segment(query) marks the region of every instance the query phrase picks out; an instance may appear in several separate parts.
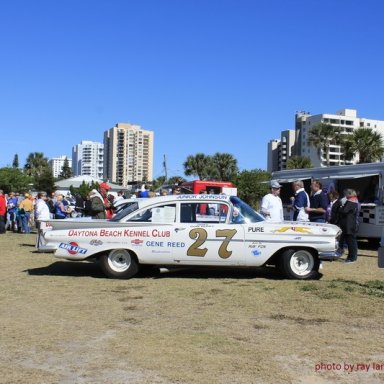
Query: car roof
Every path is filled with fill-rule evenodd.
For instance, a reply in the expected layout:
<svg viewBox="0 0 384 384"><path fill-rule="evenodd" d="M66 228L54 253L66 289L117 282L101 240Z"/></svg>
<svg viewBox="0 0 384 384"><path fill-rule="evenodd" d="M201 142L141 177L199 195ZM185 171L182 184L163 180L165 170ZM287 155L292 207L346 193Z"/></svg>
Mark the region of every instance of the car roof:
<svg viewBox="0 0 384 384"><path fill-rule="evenodd" d="M145 207L143 206L149 205L166 202L178 202L176 201L188 202L201 201L209 203L216 202L230 202L230 196L223 194L216 195L210 194L179 194L181 195L176 195L156 196L154 197L137 199L140 207ZM131 202L136 199L127 199Z"/></svg>
<svg viewBox="0 0 384 384"><path fill-rule="evenodd" d="M142 200L146 200L143 198L129 198L127 199L120 199L115 202L113 204L115 208L121 205L133 202L136 202Z"/></svg>

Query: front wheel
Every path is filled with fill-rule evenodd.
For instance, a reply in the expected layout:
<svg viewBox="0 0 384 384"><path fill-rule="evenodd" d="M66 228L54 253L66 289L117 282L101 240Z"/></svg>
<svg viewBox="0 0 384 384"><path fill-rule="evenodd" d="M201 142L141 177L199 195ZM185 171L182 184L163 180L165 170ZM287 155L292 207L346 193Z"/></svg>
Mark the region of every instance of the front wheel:
<svg viewBox="0 0 384 384"><path fill-rule="evenodd" d="M116 249L111 251L107 254L102 255L100 258L100 265L102 270L106 276L110 278L125 279L131 278L133 276L138 272L139 268L138 263L134 257L130 253L130 252L124 249Z"/></svg>
<svg viewBox="0 0 384 384"><path fill-rule="evenodd" d="M308 250L303 249L299 250L294 250L286 250L282 255L281 259L280 268L287 278L292 279L302 279L300 280L318 278L319 276L318 269L319 271L320 262L318 258L317 258Z"/></svg>

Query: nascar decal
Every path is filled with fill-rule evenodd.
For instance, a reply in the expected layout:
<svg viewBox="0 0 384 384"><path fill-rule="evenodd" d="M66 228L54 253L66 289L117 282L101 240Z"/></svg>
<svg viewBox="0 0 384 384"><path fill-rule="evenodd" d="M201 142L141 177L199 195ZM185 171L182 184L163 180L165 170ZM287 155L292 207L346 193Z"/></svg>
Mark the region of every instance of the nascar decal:
<svg viewBox="0 0 384 384"><path fill-rule="evenodd" d="M143 245L144 241L145 240L137 239L133 239L135 240L131 240L131 244L135 246L139 246Z"/></svg>
<svg viewBox="0 0 384 384"><path fill-rule="evenodd" d="M255 249L251 251L252 255L256 257L261 255L262 254L260 250L259 249Z"/></svg>
<svg viewBox="0 0 384 384"><path fill-rule="evenodd" d="M96 230L69 230L68 232L68 236L71 237L97 237L98 235L98 231Z"/></svg>
<svg viewBox="0 0 384 384"><path fill-rule="evenodd" d="M86 254L87 250L78 246L79 245L75 242L71 242L69 243L60 243L59 248L67 250L70 255L75 255L79 253L82 254Z"/></svg>
<svg viewBox="0 0 384 384"><path fill-rule="evenodd" d="M254 243L249 244L248 248L253 249L257 248L262 249L266 248L266 245L262 243L258 242L254 242Z"/></svg>
<svg viewBox="0 0 384 384"><path fill-rule="evenodd" d="M122 232L121 236L128 237L170 237L172 233L168 230L161 230L157 229L147 230L139 230L127 229L122 231L120 232ZM113 234L109 234L107 233L111 231L104 230L100 230L105 232L104 236L114 236ZM102 236L101 232L99 236Z"/></svg>
<svg viewBox="0 0 384 384"><path fill-rule="evenodd" d="M121 229L112 230L110 229L102 229L98 230L68 230L68 237L170 237L172 233L168 230L160 230L156 229L150 230L143 230Z"/></svg>
<svg viewBox="0 0 384 384"><path fill-rule="evenodd" d="M185 195L178 195L177 198L179 200L191 200L195 199L198 200L202 199L207 200L213 200L228 201L228 196L223 194L214 195L210 194L203 194L195 195L187 194Z"/></svg>
<svg viewBox="0 0 384 384"><path fill-rule="evenodd" d="M167 241L169 242L161 241L146 241L145 245L149 247L158 247L179 248L183 248L185 247L185 243L183 242L175 242Z"/></svg>
<svg viewBox="0 0 384 384"><path fill-rule="evenodd" d="M256 233L264 232L264 227L248 227L248 232L258 232Z"/></svg>
<svg viewBox="0 0 384 384"><path fill-rule="evenodd" d="M91 240L89 244L93 246L100 246L104 243L102 241L97 239L92 239L94 240Z"/></svg>
<svg viewBox="0 0 384 384"><path fill-rule="evenodd" d="M190 230L189 235L190 239L195 240L192 245L188 248L187 252L187 256L205 257L208 250L204 245L207 240L208 236L207 231L203 228L195 228ZM228 247L233 237L236 235L237 231L236 229L217 229L215 234L217 238L224 238L218 250L218 254L220 258L225 259L229 258L232 254L232 251L228 250Z"/></svg>
<svg viewBox="0 0 384 384"><path fill-rule="evenodd" d="M310 229L298 226L291 227L287 226L278 229L271 232L278 233L283 233L288 231L289 230L296 232L303 233L312 233L312 231Z"/></svg>

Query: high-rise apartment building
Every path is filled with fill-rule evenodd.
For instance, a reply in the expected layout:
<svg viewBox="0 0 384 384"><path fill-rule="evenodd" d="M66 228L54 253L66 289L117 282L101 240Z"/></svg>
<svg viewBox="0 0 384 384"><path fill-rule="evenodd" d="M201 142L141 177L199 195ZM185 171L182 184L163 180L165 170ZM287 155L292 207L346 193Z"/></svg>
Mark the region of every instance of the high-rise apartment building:
<svg viewBox="0 0 384 384"><path fill-rule="evenodd" d="M287 130L281 132L281 136L280 140L276 139L272 140L268 143L268 153L267 168L268 172L272 172L276 170L282 170L287 168L287 163L289 158L293 156L295 152L296 134L294 130Z"/></svg>
<svg viewBox="0 0 384 384"><path fill-rule="evenodd" d="M312 127L321 124L325 124L333 126L336 128L341 128L341 135L352 135L354 130L358 128L369 128L380 133L384 136L384 121L361 118L357 117L357 111L353 109L343 109L333 114L325 114L311 115L306 112L298 112L295 116L295 125L297 145L297 155L309 157L314 167L319 167L326 166L326 154L310 145L309 146L308 135ZM350 161L345 161L343 150L339 145L330 144L329 149L329 166L337 165L354 164L360 160L356 157Z"/></svg>
<svg viewBox="0 0 384 384"><path fill-rule="evenodd" d="M104 132L104 178L114 183L124 186L124 187L131 183L150 181L153 179L153 156L154 132L150 131L144 130L139 126L125 123L118 123L112 128Z"/></svg>
<svg viewBox="0 0 384 384"><path fill-rule="evenodd" d="M271 172L285 169L286 163L291 156L295 156L308 157L314 167L321 167L327 165L326 154L318 148L315 148L309 144L309 133L312 127L321 124L325 124L340 128L342 135L351 135L356 128L369 128L380 133L384 138L384 121L357 117L357 111L353 109L343 109L333 114L324 114L312 115L308 112L297 112L295 116L295 130L283 131L281 140L271 140L268 144L268 171ZM349 164L355 164L359 160L357 156L350 161L345 161L343 150L339 145L330 144L329 149L329 166ZM289 134L289 140L286 136L286 141L290 143L289 147L293 149L290 154L287 147L286 153L287 157L284 160L284 132L294 132L294 135Z"/></svg>
<svg viewBox="0 0 384 384"><path fill-rule="evenodd" d="M73 146L72 151L72 170L73 176L81 176L85 175L90 176L93 178L101 180L104 179L103 171L104 151L104 144L99 142L89 141L82 140L80 144Z"/></svg>
<svg viewBox="0 0 384 384"><path fill-rule="evenodd" d="M53 176L54 177L58 177L60 174L64 165L66 158L68 161L68 166L71 167L72 165L72 159L67 157L68 156L63 155L49 160L48 163L51 169Z"/></svg>

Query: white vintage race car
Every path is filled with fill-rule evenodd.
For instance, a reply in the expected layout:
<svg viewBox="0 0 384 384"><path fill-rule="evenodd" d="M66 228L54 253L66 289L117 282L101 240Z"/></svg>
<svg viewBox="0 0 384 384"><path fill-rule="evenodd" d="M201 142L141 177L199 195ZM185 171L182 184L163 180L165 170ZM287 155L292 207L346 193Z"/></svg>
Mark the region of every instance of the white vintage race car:
<svg viewBox="0 0 384 384"><path fill-rule="evenodd" d="M337 226L328 224L291 222L270 223L236 196L217 195L172 195L136 200L131 200L112 220L72 219L46 221L43 226L47 228L40 234L39 251L53 251L57 258L72 260L98 259L104 273L110 278L130 278L147 266L208 266L257 267L267 265L277 265L288 278L307 279L317 277L321 260L333 260L339 257L336 252L340 230Z"/></svg>

